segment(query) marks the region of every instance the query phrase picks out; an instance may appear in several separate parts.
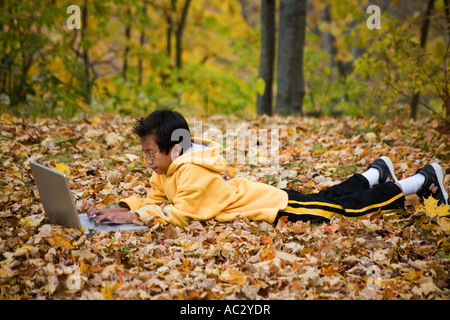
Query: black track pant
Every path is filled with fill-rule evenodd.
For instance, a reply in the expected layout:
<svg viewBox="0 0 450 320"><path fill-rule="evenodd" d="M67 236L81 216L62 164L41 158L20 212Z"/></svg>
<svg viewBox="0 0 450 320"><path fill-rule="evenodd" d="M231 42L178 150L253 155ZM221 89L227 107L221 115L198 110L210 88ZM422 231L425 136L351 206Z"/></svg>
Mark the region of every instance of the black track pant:
<svg viewBox="0 0 450 320"><path fill-rule="evenodd" d="M370 188L367 179L359 174L355 174L346 181L315 194L303 194L294 190L284 189L288 194L289 199L288 205L284 210L279 212L275 224L280 216L287 216L289 221L329 221L331 217L337 214L351 218L362 217L368 214L376 212L381 209L386 211L397 210L404 210L405 197L398 186L393 182L388 182L376 185Z"/></svg>

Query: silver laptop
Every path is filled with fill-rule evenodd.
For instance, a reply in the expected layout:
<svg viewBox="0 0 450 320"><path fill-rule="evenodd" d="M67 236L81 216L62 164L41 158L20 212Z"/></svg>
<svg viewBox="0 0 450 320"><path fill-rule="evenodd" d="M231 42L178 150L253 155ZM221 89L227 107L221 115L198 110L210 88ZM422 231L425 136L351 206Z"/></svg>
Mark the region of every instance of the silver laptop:
<svg viewBox="0 0 450 320"><path fill-rule="evenodd" d="M132 223L118 224L114 224L108 221L103 221L96 226L94 222L88 219L87 214L78 214L66 175L62 173L32 161L29 162L33 174L44 209L46 215L51 222L66 227L81 230L83 225L85 230L84 233L88 234L90 229L96 232L105 231L107 232L121 230L133 231L148 230L147 226L140 226Z"/></svg>

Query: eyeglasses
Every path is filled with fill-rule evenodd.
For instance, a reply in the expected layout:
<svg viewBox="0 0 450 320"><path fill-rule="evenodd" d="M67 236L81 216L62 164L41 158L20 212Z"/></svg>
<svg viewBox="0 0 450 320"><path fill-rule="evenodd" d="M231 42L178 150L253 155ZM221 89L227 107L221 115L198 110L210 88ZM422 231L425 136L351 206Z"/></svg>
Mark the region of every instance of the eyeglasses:
<svg viewBox="0 0 450 320"><path fill-rule="evenodd" d="M148 159L152 159L154 158L156 154L160 153L160 151L153 153L149 153L145 152L145 154Z"/></svg>

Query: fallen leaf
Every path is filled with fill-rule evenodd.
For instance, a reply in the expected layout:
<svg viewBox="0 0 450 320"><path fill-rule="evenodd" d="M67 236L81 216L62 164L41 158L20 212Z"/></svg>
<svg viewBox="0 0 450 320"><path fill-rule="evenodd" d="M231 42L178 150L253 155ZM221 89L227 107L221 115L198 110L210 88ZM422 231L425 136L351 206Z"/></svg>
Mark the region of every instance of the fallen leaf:
<svg viewBox="0 0 450 320"><path fill-rule="evenodd" d="M423 275L423 270L418 271L412 270L411 271L403 276L404 279L410 281L417 279L421 276Z"/></svg>
<svg viewBox="0 0 450 320"><path fill-rule="evenodd" d="M51 137L49 137L45 139L41 142L41 144L45 149L50 150L54 150L56 149L55 142Z"/></svg>
<svg viewBox="0 0 450 320"><path fill-rule="evenodd" d="M265 247L264 247L261 252L260 257L262 261L265 261L273 259L275 257L275 253L276 253L273 247L274 246L269 245Z"/></svg>
<svg viewBox="0 0 450 320"><path fill-rule="evenodd" d="M52 168L52 169L67 175L70 174L71 168L68 166L60 163L56 163Z"/></svg>
<svg viewBox="0 0 450 320"><path fill-rule="evenodd" d="M112 147L120 144L126 139L120 135L114 132L111 132L106 135L105 140L108 146Z"/></svg>
<svg viewBox="0 0 450 320"><path fill-rule="evenodd" d="M299 260L299 256L298 258L296 255L288 253L283 251L277 250L275 254L275 256L282 260L286 261L290 263L294 263L294 262Z"/></svg>
<svg viewBox="0 0 450 320"><path fill-rule="evenodd" d="M105 300L113 300L113 290L108 285L104 285L101 290L101 292L103 295Z"/></svg>
<svg viewBox="0 0 450 320"><path fill-rule="evenodd" d="M232 284L245 285L246 283L247 277L245 274L238 270L234 268L230 268L225 271L219 276L219 280Z"/></svg>
<svg viewBox="0 0 450 320"><path fill-rule="evenodd" d="M437 220L438 225L445 231L449 232L450 230L450 218L442 217L438 217Z"/></svg>
<svg viewBox="0 0 450 320"><path fill-rule="evenodd" d="M450 205L446 205L442 204L438 207L438 200L430 196L430 197L424 199L423 204L424 205L419 205L418 209L416 210L425 212L427 216L431 217L435 217L437 216L441 217L445 216L450 215Z"/></svg>
<svg viewBox="0 0 450 320"><path fill-rule="evenodd" d="M323 267L322 269L322 273L326 276L331 276L338 272L339 271L339 267L333 264L327 267Z"/></svg>
<svg viewBox="0 0 450 320"><path fill-rule="evenodd" d="M176 239L178 236L177 232L175 228L175 227L170 224L168 224L165 228L164 233L166 237L166 238L171 239Z"/></svg>
<svg viewBox="0 0 450 320"><path fill-rule="evenodd" d="M27 225L33 227L37 227L42 221L45 217L43 214L35 214L37 215L28 216L30 217L20 219L19 224L22 225Z"/></svg>
<svg viewBox="0 0 450 320"><path fill-rule="evenodd" d="M66 236L58 234L55 234L50 237L46 238L45 238L53 248L72 249L74 249L74 247L71 243L70 238L69 238Z"/></svg>
<svg viewBox="0 0 450 320"><path fill-rule="evenodd" d="M420 284L419 285L412 288L412 292L418 295L421 295L426 296L430 293L435 292L439 292L441 291L433 282L431 278L425 277L422 276L422 280Z"/></svg>
<svg viewBox="0 0 450 320"><path fill-rule="evenodd" d="M111 171L110 173L109 171L107 178L110 183L114 185L119 184L120 180L121 182L122 174L118 171Z"/></svg>
<svg viewBox="0 0 450 320"><path fill-rule="evenodd" d="M339 231L340 225L336 223L331 223L333 224L329 224L325 227L325 231L328 233L331 233L332 234L336 232L338 229Z"/></svg>
<svg viewBox="0 0 450 320"><path fill-rule="evenodd" d="M97 125L95 124L101 123L102 119L100 117L96 116L92 118L91 123L93 125Z"/></svg>
<svg viewBox="0 0 450 320"><path fill-rule="evenodd" d="M128 159L131 163L132 162L139 159L140 157L136 155L128 153L125 154L125 155Z"/></svg>

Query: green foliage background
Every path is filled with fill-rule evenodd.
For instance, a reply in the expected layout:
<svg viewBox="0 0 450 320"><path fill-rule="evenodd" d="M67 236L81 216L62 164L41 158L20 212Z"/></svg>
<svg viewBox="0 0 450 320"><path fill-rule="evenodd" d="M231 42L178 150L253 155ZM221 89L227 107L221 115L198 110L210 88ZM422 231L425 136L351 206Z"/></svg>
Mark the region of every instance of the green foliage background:
<svg viewBox="0 0 450 320"><path fill-rule="evenodd" d="M4 0L0 12L0 111L22 116L50 116L59 115L70 117L80 113L116 113L134 115L141 115L161 106L171 106L186 114L205 115L216 114L251 115L256 113L256 94L265 86L258 77L261 32L259 19L261 4L259 0L195 0L190 5L183 35L182 68L175 67L175 39L173 31L168 54L167 30L169 17L175 22L179 19L184 1L157 0L153 1L134 0L38 1L26 0L20 1ZM376 116L382 119L398 116L405 117L409 114L409 103L414 93L420 90L422 104L419 117L433 116L448 120L448 56L449 38L443 0L436 0L426 49L419 47L420 28L427 4L422 1L391 1L385 10L380 0L381 14L381 29L369 29L366 25L366 5L355 0L320 0L307 2L307 36L304 65L306 88L304 107L305 112L325 115ZM84 31L67 29L66 22L70 15L66 10L70 4L87 7L87 27ZM85 73L85 64L81 54L86 50L90 56L89 79ZM87 78L93 85L90 102L86 101L86 89ZM349 66L350 73L343 75L337 70L340 63ZM333 36L333 53L326 45L325 36ZM127 48L128 69L122 74L124 53ZM322 16L327 6L331 13L331 21L326 21ZM125 31L128 27L131 31L127 38Z"/></svg>

